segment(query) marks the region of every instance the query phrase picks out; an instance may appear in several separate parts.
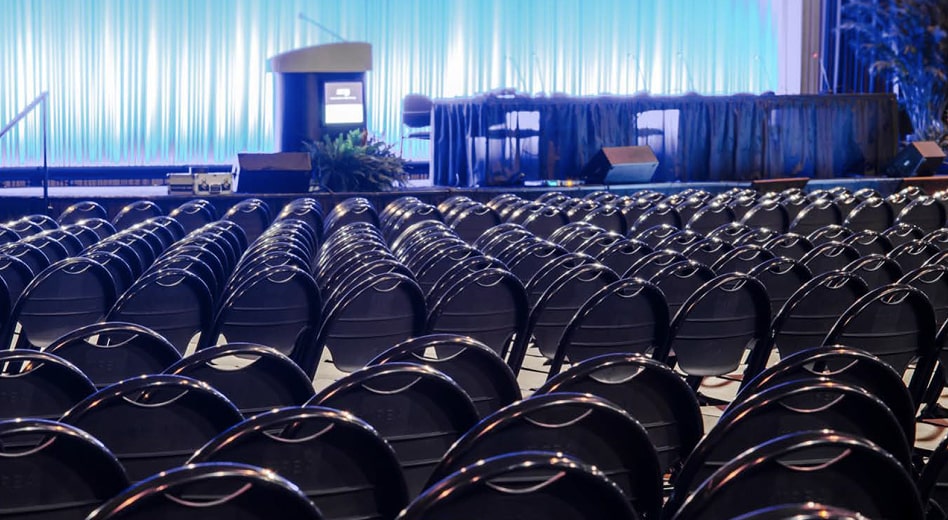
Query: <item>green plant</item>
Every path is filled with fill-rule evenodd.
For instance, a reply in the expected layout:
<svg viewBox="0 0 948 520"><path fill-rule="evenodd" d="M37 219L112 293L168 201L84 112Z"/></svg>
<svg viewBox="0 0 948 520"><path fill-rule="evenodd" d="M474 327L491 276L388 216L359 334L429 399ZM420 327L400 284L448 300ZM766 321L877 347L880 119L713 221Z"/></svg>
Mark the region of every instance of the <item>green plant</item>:
<svg viewBox="0 0 948 520"><path fill-rule="evenodd" d="M313 180L320 188L335 192L363 192L390 191L405 186L404 160L392 151L392 146L378 139L369 137L362 130L353 130L335 137L325 136L322 141L303 143L311 156Z"/></svg>
<svg viewBox="0 0 948 520"><path fill-rule="evenodd" d="M913 124L915 140L941 140L947 132L939 111L948 98L948 80L945 69L948 58L948 4L943 0L850 0L843 8L843 22L839 29L850 32L857 56L868 62L870 73L882 75L892 86Z"/></svg>

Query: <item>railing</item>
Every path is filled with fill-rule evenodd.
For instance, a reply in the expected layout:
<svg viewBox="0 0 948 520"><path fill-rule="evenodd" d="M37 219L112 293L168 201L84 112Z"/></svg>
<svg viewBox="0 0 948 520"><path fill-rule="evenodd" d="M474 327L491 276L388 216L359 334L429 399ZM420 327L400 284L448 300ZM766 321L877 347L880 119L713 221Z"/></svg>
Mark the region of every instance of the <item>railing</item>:
<svg viewBox="0 0 948 520"><path fill-rule="evenodd" d="M48 189L49 185L49 174L47 156L48 113L48 91L44 91L31 102L8 123L0 131L0 139L38 106L40 107L40 117L42 140L42 151L43 187L43 195L44 203L48 213L50 209Z"/></svg>

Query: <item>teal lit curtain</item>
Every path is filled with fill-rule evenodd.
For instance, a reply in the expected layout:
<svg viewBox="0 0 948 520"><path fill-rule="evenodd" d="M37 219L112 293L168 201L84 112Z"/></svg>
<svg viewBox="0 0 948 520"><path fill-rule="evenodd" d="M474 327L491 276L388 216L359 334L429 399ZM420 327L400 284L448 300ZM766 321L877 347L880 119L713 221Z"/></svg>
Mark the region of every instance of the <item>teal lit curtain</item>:
<svg viewBox="0 0 948 520"><path fill-rule="evenodd" d="M273 151L273 80L265 65L270 56L290 49L335 41L333 36L297 18L301 11L348 39L373 43L374 68L368 75L368 124L370 132L396 145L401 134L400 103L405 94L416 92L438 97L464 96L500 88L577 95L651 93L657 94L762 92L777 89L777 38L770 0L135 0L0 0L0 124L8 121L44 89L50 92L49 163L64 166L109 164L136 165L231 163L238 151ZM0 141L0 166L33 165L41 161L39 119L35 113ZM425 154L428 150L408 147L408 154Z"/></svg>

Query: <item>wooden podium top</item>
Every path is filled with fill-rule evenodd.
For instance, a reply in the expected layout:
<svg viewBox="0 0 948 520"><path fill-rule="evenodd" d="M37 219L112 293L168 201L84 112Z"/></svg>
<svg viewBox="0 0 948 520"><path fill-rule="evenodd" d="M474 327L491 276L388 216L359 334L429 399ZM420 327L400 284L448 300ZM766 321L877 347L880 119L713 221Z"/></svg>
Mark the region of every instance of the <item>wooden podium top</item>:
<svg viewBox="0 0 948 520"><path fill-rule="evenodd" d="M364 72L372 69L372 51L370 43L362 42L342 42L314 46L291 50L274 56L269 61L269 67L272 72L279 73L339 72Z"/></svg>

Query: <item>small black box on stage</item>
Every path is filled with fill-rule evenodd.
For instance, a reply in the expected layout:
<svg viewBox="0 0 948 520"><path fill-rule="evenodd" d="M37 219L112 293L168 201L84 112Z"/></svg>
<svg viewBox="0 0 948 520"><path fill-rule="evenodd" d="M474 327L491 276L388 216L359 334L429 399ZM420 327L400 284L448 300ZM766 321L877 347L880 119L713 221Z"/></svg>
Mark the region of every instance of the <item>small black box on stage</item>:
<svg viewBox="0 0 948 520"><path fill-rule="evenodd" d="M238 153L238 166L236 188L237 193L305 193L309 191L312 166L309 154L304 152L284 152L271 154L253 153Z"/></svg>
<svg viewBox="0 0 948 520"><path fill-rule="evenodd" d="M580 176L587 184L613 184L646 183L651 181L658 165L658 160L649 146L624 146L622 147L602 147L582 169Z"/></svg>
<svg viewBox="0 0 948 520"><path fill-rule="evenodd" d="M885 174L890 177L909 177L924 174L934 174L945 160L945 154L939 145L933 141L912 142L899 152L885 170Z"/></svg>

